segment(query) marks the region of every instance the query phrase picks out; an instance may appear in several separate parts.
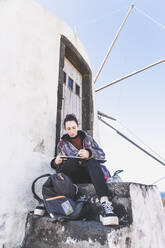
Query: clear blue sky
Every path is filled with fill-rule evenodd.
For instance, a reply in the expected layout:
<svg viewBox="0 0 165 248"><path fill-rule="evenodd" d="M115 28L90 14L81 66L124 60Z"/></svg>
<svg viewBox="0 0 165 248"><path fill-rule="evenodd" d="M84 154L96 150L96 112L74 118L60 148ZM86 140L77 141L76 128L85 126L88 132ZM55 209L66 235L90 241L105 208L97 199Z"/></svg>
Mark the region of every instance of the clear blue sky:
<svg viewBox="0 0 165 248"><path fill-rule="evenodd" d="M165 58L165 0L150 1L139 0L132 2L128 0L105 0L99 1L89 0L72 0L68 1L64 0L59 1L53 0L35 0L39 3L47 8L68 24L72 29L76 30L78 36L85 48L91 61L93 76L96 74L105 55L131 4L136 5L126 23L95 86L97 88L109 82L157 61ZM164 77L165 67L165 62L148 70L101 91L96 93L97 109L116 118L118 122L108 121L126 135L135 141L149 151L139 140L128 131L129 129L139 138L165 159L165 92L165 81ZM107 127L100 123L100 134L102 146L107 154L108 164L113 172L118 169L124 169L122 176L122 180L150 184L165 175L165 167L161 165L130 144ZM165 191L165 179L156 185L161 191Z"/></svg>

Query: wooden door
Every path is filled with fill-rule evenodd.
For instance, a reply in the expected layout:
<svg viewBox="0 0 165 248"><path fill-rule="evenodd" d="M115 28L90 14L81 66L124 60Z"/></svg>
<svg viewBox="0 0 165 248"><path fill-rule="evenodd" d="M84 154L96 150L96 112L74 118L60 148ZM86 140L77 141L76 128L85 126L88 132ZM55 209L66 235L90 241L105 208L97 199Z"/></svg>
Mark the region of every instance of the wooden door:
<svg viewBox="0 0 165 248"><path fill-rule="evenodd" d="M61 135L63 135L64 134L63 121L66 115L67 114L71 114L71 113L75 114L77 118L79 123L80 123L79 127L81 128L82 124L82 76L80 72L75 68L67 58L64 58L64 66L63 71L64 75L63 80L63 100L62 104L61 121Z"/></svg>

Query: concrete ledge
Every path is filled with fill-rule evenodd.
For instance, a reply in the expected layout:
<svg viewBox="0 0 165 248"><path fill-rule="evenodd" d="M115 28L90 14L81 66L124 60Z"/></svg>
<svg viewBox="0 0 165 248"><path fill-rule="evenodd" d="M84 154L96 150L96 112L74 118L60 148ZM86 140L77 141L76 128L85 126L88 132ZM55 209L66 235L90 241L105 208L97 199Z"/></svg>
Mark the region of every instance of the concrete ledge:
<svg viewBox="0 0 165 248"><path fill-rule="evenodd" d="M84 248L93 247L99 248L102 247L109 247L107 237L112 230L116 230L122 227L114 227L116 228L102 226L102 224L96 221L72 221L60 223L54 223L50 222L50 219L46 217L42 217L34 218L33 214L29 214L27 219L26 228L26 233L23 246L25 248L53 248L57 247L62 248L75 248L80 247ZM125 239L127 240L130 238L128 237Z"/></svg>
<svg viewBox="0 0 165 248"><path fill-rule="evenodd" d="M112 201L115 207L115 211L118 215L120 219L120 225L117 227L106 227L97 221L99 209L100 205L92 185L80 185L80 194L87 194L89 197L90 218L94 218L96 220L80 221L70 221L63 223L52 223L48 217L42 217L34 218L32 213L28 213L25 231L25 237L21 248L82 248L86 247L105 248L165 248L165 215L159 191L158 191L156 186L152 185L149 186L140 184L130 183L113 183L108 186L113 196Z"/></svg>
<svg viewBox="0 0 165 248"><path fill-rule="evenodd" d="M132 222L132 215L131 204L130 193L129 188L131 183L110 183L112 184L108 184L109 191L112 196L112 201L114 208L115 213L116 213L119 218L120 222L120 224L124 225L125 224L131 224ZM89 198L89 219L98 220L98 214L100 209L100 205L99 200L96 195L94 187L92 184L80 184L79 186L81 195L87 195Z"/></svg>

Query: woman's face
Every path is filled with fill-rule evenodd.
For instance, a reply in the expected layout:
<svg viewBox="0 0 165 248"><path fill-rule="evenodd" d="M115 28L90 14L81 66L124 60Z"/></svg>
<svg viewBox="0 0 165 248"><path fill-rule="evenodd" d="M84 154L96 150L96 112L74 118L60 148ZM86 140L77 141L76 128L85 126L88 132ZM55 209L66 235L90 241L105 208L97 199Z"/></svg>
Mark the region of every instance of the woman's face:
<svg viewBox="0 0 165 248"><path fill-rule="evenodd" d="M68 135L72 138L76 136L77 136L78 130L78 126L76 122L74 121L67 121L65 124L65 129Z"/></svg>

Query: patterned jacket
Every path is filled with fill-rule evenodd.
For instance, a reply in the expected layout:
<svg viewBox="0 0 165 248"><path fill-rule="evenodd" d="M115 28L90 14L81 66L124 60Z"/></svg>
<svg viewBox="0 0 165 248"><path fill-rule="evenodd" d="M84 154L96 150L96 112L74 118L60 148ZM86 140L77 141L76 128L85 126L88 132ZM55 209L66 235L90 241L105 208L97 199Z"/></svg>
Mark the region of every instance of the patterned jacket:
<svg viewBox="0 0 165 248"><path fill-rule="evenodd" d="M83 148L90 151L91 156L89 157L98 160L105 160L105 155L104 151L103 151L92 137L85 132L79 129L78 134L81 138L83 143ZM71 144L70 139L68 134L64 134L66 135L63 135L57 146L57 156L60 152L62 155L71 156L76 156L79 150L74 146ZM109 176L110 178L110 173L106 166L100 163L101 168L104 174L105 179L108 180ZM54 168L53 163L54 163L52 159L51 166L53 168Z"/></svg>
<svg viewBox="0 0 165 248"><path fill-rule="evenodd" d="M83 149L89 150L91 154L91 157L89 158L92 158L100 160L105 160L105 155L104 151L103 151L92 137L85 132L79 129L78 134L83 142ZM70 135L67 134L63 135L57 146L57 155L60 153L64 154L62 155L72 156L76 156L78 152L78 149L72 145L70 141L69 140L69 136Z"/></svg>

